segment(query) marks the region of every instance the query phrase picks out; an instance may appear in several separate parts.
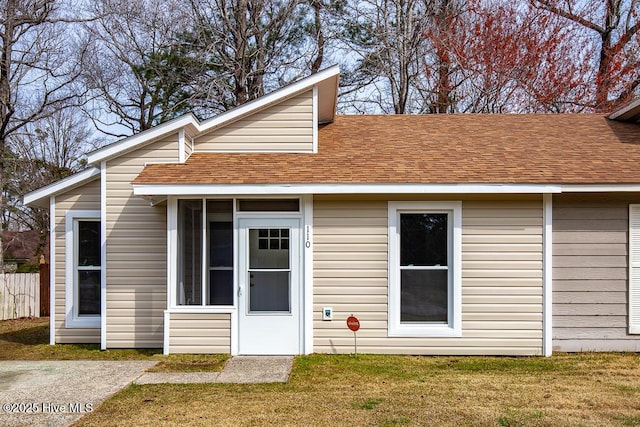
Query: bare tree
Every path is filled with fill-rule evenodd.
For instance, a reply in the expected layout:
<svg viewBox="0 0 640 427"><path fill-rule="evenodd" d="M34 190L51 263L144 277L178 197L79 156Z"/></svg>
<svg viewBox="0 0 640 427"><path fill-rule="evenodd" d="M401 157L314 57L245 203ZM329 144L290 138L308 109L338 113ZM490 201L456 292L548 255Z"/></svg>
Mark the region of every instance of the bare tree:
<svg viewBox="0 0 640 427"><path fill-rule="evenodd" d="M344 28L343 41L346 47L346 57L355 62L355 68L344 63L346 71L341 94L343 103L348 99L352 107L358 111L375 111L400 114L424 111L425 95L422 85L424 78L422 61L427 52L427 43L424 35L431 20L429 13L429 2L425 0L365 0L367 1L350 2L339 19Z"/></svg>
<svg viewBox="0 0 640 427"><path fill-rule="evenodd" d="M181 41L191 57L200 61L199 74L193 76L193 87L203 90L195 98L193 103L198 113L205 116L224 111L257 98L311 71L317 71L322 65L324 43L320 15L324 6L321 0L304 1L300 0L242 0L238 1L218 0L199 1L191 0L192 14L195 18L194 26L182 35Z"/></svg>
<svg viewBox="0 0 640 427"><path fill-rule="evenodd" d="M640 0L595 0L587 2L575 0L530 0L532 4L553 14L567 22L579 27L592 35L593 43L590 47L594 64L594 72L587 77L593 84L592 99L588 101L590 107L597 111L609 111L616 106L629 100L633 95L638 93L640 86Z"/></svg>
<svg viewBox="0 0 640 427"><path fill-rule="evenodd" d="M321 68L324 60L325 42L325 36L323 26L322 11L328 8L328 6L324 4L322 0L309 0L308 2L313 10L313 22L310 28L310 34L315 40L315 44L317 51L315 57L311 63L310 68L311 73L317 73Z"/></svg>
<svg viewBox="0 0 640 427"><path fill-rule="evenodd" d="M91 35L91 56L85 56L83 81L89 91L90 97L85 107L89 116L99 130L111 136L120 137L144 130L183 113L188 109L189 88L185 76L190 67L196 63L187 62L185 57L176 52L179 47L175 44L176 34L186 26L188 21L182 2L175 0L159 2L148 0L133 2L126 0L101 0L94 3L92 13L99 18L86 24L86 29Z"/></svg>
<svg viewBox="0 0 640 427"><path fill-rule="evenodd" d="M44 236L49 228L48 211L42 209L26 207L22 204L22 195L75 173L86 167L84 153L101 145L102 140L94 138L94 130L77 107L67 107L37 121L28 124L9 138L7 150L5 152L5 208L3 212L2 230L37 230Z"/></svg>
<svg viewBox="0 0 640 427"><path fill-rule="evenodd" d="M60 2L53 0L1 0L0 5L0 186L4 191L0 194L0 211L4 211L4 193L6 177L5 162L9 139L29 124L49 115L76 97L73 85L79 73L78 63L71 52L81 56L85 52L82 47L67 30L67 24L70 20L60 11ZM0 257L0 271L2 271L2 257ZM2 244L0 240L0 255L2 252Z"/></svg>

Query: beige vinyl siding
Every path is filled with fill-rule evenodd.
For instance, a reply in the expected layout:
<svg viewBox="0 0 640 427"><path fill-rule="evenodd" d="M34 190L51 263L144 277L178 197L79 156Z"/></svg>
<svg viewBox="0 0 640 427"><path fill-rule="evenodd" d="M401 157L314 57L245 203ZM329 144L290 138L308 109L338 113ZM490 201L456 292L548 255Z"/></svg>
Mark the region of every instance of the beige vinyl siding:
<svg viewBox="0 0 640 427"><path fill-rule="evenodd" d="M63 194L56 196L55 217L55 296L55 322L55 343L100 343L100 328L65 328L65 309L66 287L65 264L66 260L65 247L65 233L66 213L70 210L100 210L100 181L99 176L97 179L81 186L70 190Z"/></svg>
<svg viewBox="0 0 640 427"><path fill-rule="evenodd" d="M108 348L155 348L163 346L163 313L166 308L166 290L167 282L166 203L152 207L147 200L133 195L131 182L143 168L146 163L178 161L178 137L177 133L107 162L106 181L107 207L107 310L106 344Z"/></svg>
<svg viewBox="0 0 640 427"><path fill-rule="evenodd" d="M553 350L561 351L640 351L640 336L627 334L628 320L628 203L639 203L640 197L632 195L562 195L553 197Z"/></svg>
<svg viewBox="0 0 640 427"><path fill-rule="evenodd" d="M312 90L285 100L279 103L196 138L194 151L209 151L213 150L230 151L313 151L313 131Z"/></svg>
<svg viewBox="0 0 640 427"><path fill-rule="evenodd" d="M314 352L345 353L353 352L354 336L346 327L345 318L354 313L360 320L361 328L358 334L358 351L369 353L442 354L462 355L483 354L506 355L541 355L542 348L542 199L462 200L462 338L407 338L387 336L388 213L386 200L332 200L318 195L314 200ZM334 307L334 321L321 321L322 307ZM406 197L407 201L418 199Z"/></svg>
<svg viewBox="0 0 640 427"><path fill-rule="evenodd" d="M169 353L184 353L209 354L230 353L230 314L200 313L195 314L187 313L171 313L169 323L170 327L169 346Z"/></svg>

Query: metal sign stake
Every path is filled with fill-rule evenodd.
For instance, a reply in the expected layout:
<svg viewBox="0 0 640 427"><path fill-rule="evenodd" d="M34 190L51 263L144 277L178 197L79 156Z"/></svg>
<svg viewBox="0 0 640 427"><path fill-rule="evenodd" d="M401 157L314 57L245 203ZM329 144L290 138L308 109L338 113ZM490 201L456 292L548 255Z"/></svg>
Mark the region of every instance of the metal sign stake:
<svg viewBox="0 0 640 427"><path fill-rule="evenodd" d="M354 354L357 359L357 332L354 331Z"/></svg>
<svg viewBox="0 0 640 427"><path fill-rule="evenodd" d="M357 357L357 331L358 331L360 327L360 323L358 319L352 314L347 319L347 325L350 330L353 331L354 335L354 352L356 359Z"/></svg>

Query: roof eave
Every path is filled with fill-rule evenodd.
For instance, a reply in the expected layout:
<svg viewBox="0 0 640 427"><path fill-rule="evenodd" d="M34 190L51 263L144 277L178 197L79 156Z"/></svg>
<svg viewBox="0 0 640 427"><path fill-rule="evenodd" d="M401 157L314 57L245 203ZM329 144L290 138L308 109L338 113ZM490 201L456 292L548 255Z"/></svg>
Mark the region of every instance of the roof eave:
<svg viewBox="0 0 640 427"><path fill-rule="evenodd" d="M561 192L561 186L554 184L467 183L433 184L386 183L330 183L280 184L276 183L268 184L144 184L134 184L133 189L134 194L140 196L160 196L225 195L254 195L258 194L281 195L326 194L416 194L420 193L441 194L533 194L556 193Z"/></svg>
<svg viewBox="0 0 640 427"><path fill-rule="evenodd" d="M312 89L314 86L318 86L319 98L319 122L325 122L334 120L337 100L338 79L340 71L338 65L334 65L259 98L203 121L200 126L199 132L207 132L231 122L268 107L281 101Z"/></svg>
<svg viewBox="0 0 640 427"><path fill-rule="evenodd" d="M51 197L87 183L96 179L100 176L100 169L94 168L92 167L41 188L24 195L23 199L23 203L28 206L49 209L49 199Z"/></svg>
<svg viewBox="0 0 640 427"><path fill-rule="evenodd" d="M417 194L421 193L438 194L543 194L576 193L640 192L640 183L574 184L544 183L428 183L424 184L400 183L372 183L368 184L348 183L326 183L284 184L280 183L262 184L146 184L133 184L133 191L135 195L156 199L171 196L233 195L237 196L262 194L275 195L334 194Z"/></svg>
<svg viewBox="0 0 640 427"><path fill-rule="evenodd" d="M631 102L612 113L607 117L612 120L631 122L640 122L640 97Z"/></svg>
<svg viewBox="0 0 640 427"><path fill-rule="evenodd" d="M189 113L153 127L149 129L123 139L96 150L87 154L87 162L92 165L99 165L100 162L113 158L137 148L142 144L150 143L171 133L184 128L188 133L196 133L199 129L199 121L193 114Z"/></svg>

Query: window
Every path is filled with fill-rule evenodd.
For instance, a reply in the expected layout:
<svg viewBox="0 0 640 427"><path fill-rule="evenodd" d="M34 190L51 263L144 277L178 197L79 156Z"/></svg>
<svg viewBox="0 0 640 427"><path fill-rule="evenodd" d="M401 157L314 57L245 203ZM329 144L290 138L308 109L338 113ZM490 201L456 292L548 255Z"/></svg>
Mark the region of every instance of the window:
<svg viewBox="0 0 640 427"><path fill-rule="evenodd" d="M233 305L233 205L231 200L178 200L178 277L177 306L192 306Z"/></svg>
<svg viewBox="0 0 640 427"><path fill-rule="evenodd" d="M299 199L240 199L238 202L238 211L245 212L299 212L300 208Z"/></svg>
<svg viewBox="0 0 640 427"><path fill-rule="evenodd" d="M101 230L100 213L95 211L68 211L66 217L66 313L65 322L67 328L100 328L101 302L102 263L101 248Z"/></svg>
<svg viewBox="0 0 640 427"><path fill-rule="evenodd" d="M248 271L250 279L249 296L249 309L250 313L261 312L284 312L291 313L290 287L291 281L291 271L289 246L289 229L275 228L263 229L249 229L249 260Z"/></svg>
<svg viewBox="0 0 640 427"><path fill-rule="evenodd" d="M258 249L261 250L289 250L289 229L258 229Z"/></svg>
<svg viewBox="0 0 640 427"><path fill-rule="evenodd" d="M461 246L461 202L389 202L389 336L461 336L461 276L460 272Z"/></svg>

